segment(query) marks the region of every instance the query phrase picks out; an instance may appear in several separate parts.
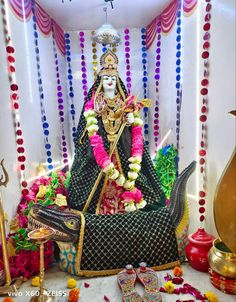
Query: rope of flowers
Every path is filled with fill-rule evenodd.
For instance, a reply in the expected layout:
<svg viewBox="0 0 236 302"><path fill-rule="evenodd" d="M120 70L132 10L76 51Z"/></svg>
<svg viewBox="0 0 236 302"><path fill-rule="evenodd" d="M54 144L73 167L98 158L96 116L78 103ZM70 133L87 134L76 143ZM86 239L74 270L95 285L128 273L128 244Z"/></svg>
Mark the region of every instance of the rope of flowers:
<svg viewBox="0 0 236 302"><path fill-rule="evenodd" d="M131 124L132 130L131 129L132 137L131 156L128 160L130 164L129 165L128 180L115 168L114 164L105 149L102 137L98 134L99 128L98 124L97 115L94 109L94 95L87 103L86 102L84 115L86 120L86 128L88 132L90 142L92 147L96 162L106 175L112 180L116 181L117 185L123 187L126 191L122 195L124 205L127 212L128 212L145 207L146 203L140 190L135 187L135 182L138 176L138 174L141 168L141 164L143 152L143 145L142 128L143 122L138 111L136 111L133 113L133 123ZM134 100L134 96L130 96L127 102L127 107Z"/></svg>

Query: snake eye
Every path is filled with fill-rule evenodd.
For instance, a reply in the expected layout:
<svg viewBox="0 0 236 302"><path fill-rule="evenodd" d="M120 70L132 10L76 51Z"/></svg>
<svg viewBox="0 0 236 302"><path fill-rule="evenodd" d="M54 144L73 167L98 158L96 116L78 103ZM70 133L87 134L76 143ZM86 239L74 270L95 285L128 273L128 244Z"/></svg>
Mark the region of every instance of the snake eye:
<svg viewBox="0 0 236 302"><path fill-rule="evenodd" d="M74 219L70 219L66 221L65 222L66 226L71 229L76 229L77 223Z"/></svg>

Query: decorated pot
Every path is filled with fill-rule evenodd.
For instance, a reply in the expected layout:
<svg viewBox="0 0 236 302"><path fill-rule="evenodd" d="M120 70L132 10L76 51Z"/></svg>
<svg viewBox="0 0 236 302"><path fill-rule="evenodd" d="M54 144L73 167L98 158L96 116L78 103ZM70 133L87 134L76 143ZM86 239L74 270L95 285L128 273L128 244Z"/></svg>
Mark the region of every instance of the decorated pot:
<svg viewBox="0 0 236 302"><path fill-rule="evenodd" d="M209 254L208 258L211 269L216 272L222 276L229 278L236 278L236 254L231 252L226 246L220 239L216 239L213 244L213 246L210 251Z"/></svg>
<svg viewBox="0 0 236 302"><path fill-rule="evenodd" d="M224 277L214 271L210 268L209 269L209 274L210 280L213 286L225 293L230 294L236 294L236 278L230 278Z"/></svg>
<svg viewBox="0 0 236 302"><path fill-rule="evenodd" d="M195 269L199 271L206 272L208 272L209 265L208 260L208 253L213 244L213 239L214 241L215 237L205 232L204 228L200 227L194 234L190 234L188 237L188 243L185 249L186 255L187 258L191 266Z"/></svg>

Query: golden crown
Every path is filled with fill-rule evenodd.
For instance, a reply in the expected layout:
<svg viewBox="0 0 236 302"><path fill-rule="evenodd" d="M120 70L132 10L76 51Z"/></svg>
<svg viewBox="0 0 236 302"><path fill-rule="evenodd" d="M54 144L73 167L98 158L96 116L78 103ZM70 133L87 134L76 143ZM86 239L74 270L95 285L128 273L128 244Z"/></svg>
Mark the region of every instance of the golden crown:
<svg viewBox="0 0 236 302"><path fill-rule="evenodd" d="M100 60L100 64L102 67L99 73L101 75L118 75L118 58L115 53L114 53L109 49L101 56Z"/></svg>

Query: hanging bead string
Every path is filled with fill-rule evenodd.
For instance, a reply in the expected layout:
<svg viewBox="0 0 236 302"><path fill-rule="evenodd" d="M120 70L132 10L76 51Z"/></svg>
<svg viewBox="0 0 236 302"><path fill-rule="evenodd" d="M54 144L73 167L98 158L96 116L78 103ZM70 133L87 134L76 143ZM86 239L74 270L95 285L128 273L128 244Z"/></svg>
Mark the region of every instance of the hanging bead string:
<svg viewBox="0 0 236 302"><path fill-rule="evenodd" d="M159 130L160 132L159 125L159 94L160 78L160 74L161 54L161 20L162 19L158 18L157 27L157 37L156 52L155 77L154 75L156 87L156 98L154 112L154 133L153 131L155 146L155 155L157 154L157 150L159 138Z"/></svg>
<svg viewBox="0 0 236 302"><path fill-rule="evenodd" d="M148 93L147 92L148 81L147 64L147 60L146 55L147 57L146 46L146 30L147 29L143 28L141 30L141 45L142 57L143 75L142 79L143 85L143 97L146 98L147 98ZM144 112L144 136L145 144L148 145L149 145L149 133L148 114L148 108L146 107L145 106L143 110Z"/></svg>
<svg viewBox="0 0 236 302"><path fill-rule="evenodd" d="M117 44L112 44L111 47L112 45L112 50L115 54L117 51Z"/></svg>
<svg viewBox="0 0 236 302"><path fill-rule="evenodd" d="M22 128L21 128L19 108L20 109L18 90L18 87L16 79L16 74L15 59L14 55L15 51L14 47L11 45L13 44L9 33L8 27L8 21L6 15L6 5L4 0L1 1L2 6L1 8L3 25L4 35L5 40L7 61L8 67L7 72L8 70L8 76L10 88L10 98L12 102L12 112L15 131L16 138L17 154L17 170L19 171L19 175L21 191L23 195L27 195L28 191L27 187L28 185L25 179L25 164L26 160Z"/></svg>
<svg viewBox="0 0 236 302"><path fill-rule="evenodd" d="M33 20L33 27L34 39L36 59L37 74L38 82L38 86L40 99L41 117L43 133L44 137L45 149L47 158L48 168L49 170L53 169L52 160L51 145L49 142L49 123L48 123L45 109L44 104L45 100L44 99L44 95L43 82L41 73L40 58L40 54L38 38L37 26L35 14L35 4L34 0L31 1L32 6Z"/></svg>
<svg viewBox="0 0 236 302"><path fill-rule="evenodd" d="M102 44L103 48L102 47L102 51L104 54L107 50L106 44Z"/></svg>
<svg viewBox="0 0 236 302"><path fill-rule="evenodd" d="M57 49L55 41L55 37L53 27L52 28L52 38L53 44L54 60L56 68L56 75L57 81L56 79L57 89L58 111L59 116L59 120L61 128L61 144L62 160L65 165L68 161L67 146L65 133L64 128L64 107L63 102L64 104L62 88L61 83L59 66L58 61L58 56Z"/></svg>
<svg viewBox="0 0 236 302"><path fill-rule="evenodd" d="M97 51L97 43L93 41L93 38L92 40L92 54L93 52L92 61L93 69L94 81L96 80L98 68ZM92 39L94 35L94 31L92 31L91 33Z"/></svg>
<svg viewBox="0 0 236 302"><path fill-rule="evenodd" d="M182 88L181 67L181 46L182 48L181 41L181 29L182 11L181 13L182 5L182 0L179 0L178 3L177 19L176 38L176 43L177 41L176 48L176 88L177 92L176 103L176 128L175 126L176 134L176 142L177 154L179 154L179 150L180 132L180 117L182 98ZM178 167L177 170L178 172Z"/></svg>
<svg viewBox="0 0 236 302"><path fill-rule="evenodd" d="M74 142L76 135L76 130L75 117L76 111L75 113L74 98L73 79L71 64L71 52L70 39L70 35L69 33L65 33L65 43L67 63L67 72L68 86L70 105L70 113L72 124L72 129L71 133L73 142Z"/></svg>
<svg viewBox="0 0 236 302"><path fill-rule="evenodd" d="M205 214L204 216L205 211L206 195L206 179L207 171L206 158L207 152L206 154L207 144L207 123L208 105L208 101L209 69L209 53L210 43L211 13L210 13L212 6L209 0L205 0L206 3L203 30L204 31L203 38L203 50L201 54L201 57L203 61L204 67L203 78L201 82L201 87L200 92L202 101L201 108L201 114L199 118L201 125L201 134L199 155L200 157L199 162L200 166L201 184L201 188L199 192L199 206L200 220L201 222L205 220Z"/></svg>
<svg viewBox="0 0 236 302"><path fill-rule="evenodd" d="M80 42L81 54L81 64L82 78L82 82L83 94L85 98L87 95L88 88L87 85L87 75L86 70L87 72L86 65L86 64L84 52L84 44L85 40L84 37L84 33L82 30L79 34L80 38L79 37Z"/></svg>
<svg viewBox="0 0 236 302"><path fill-rule="evenodd" d="M129 30L127 27L124 31L125 47L126 69L126 82L128 94L130 94L131 88L131 80L130 63L130 39Z"/></svg>

